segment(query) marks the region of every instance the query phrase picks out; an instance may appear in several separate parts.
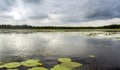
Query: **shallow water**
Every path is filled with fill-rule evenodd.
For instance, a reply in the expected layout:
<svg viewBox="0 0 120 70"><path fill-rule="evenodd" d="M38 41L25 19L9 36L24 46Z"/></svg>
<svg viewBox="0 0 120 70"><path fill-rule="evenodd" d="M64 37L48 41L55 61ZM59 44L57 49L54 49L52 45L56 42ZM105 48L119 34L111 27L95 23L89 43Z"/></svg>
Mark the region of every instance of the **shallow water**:
<svg viewBox="0 0 120 70"><path fill-rule="evenodd" d="M98 35L97 37L93 37L85 36L83 33L79 32L37 32L33 33L1 33L0 36L0 62L7 62L18 61L22 61L28 59L39 59L43 62L44 66L45 67L50 68L58 63L57 60L57 58L62 57L68 57L72 58L72 60L83 64L83 68L82 66L79 70L120 70L120 40L112 38L102 37ZM91 55L95 55L95 58L92 58L88 56ZM118 33L117 35L119 36L120 34ZM21 70L23 70L22 68Z"/></svg>

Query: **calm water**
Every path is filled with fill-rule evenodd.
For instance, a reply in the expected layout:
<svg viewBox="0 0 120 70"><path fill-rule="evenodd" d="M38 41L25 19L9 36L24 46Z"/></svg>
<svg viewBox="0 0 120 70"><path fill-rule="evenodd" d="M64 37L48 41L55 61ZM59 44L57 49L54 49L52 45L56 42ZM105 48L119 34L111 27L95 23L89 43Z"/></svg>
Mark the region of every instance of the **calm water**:
<svg viewBox="0 0 120 70"><path fill-rule="evenodd" d="M80 32L38 32L36 33L17 33L19 34L13 33L6 33L8 34L2 33L0 35L0 61L2 62L21 61L28 59L39 59L43 62L45 67L49 68L57 64L57 58L62 57L70 57L74 61L82 63L84 66L78 70L120 70L120 40L113 39L107 38L103 38L82 36ZM92 54L93 55L95 55L95 58L91 58L88 56Z"/></svg>

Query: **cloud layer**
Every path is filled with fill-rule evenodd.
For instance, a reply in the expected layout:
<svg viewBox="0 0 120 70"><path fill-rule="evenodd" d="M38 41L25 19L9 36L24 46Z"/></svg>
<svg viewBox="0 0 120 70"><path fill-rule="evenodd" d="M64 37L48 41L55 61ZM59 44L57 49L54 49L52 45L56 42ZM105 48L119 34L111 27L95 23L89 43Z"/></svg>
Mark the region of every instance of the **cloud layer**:
<svg viewBox="0 0 120 70"><path fill-rule="evenodd" d="M113 20L115 18L120 18L120 0L0 0L0 24L6 23L15 24L24 24L41 25L67 25L65 24L69 25L74 23L75 24L81 24L83 22L94 21L98 20L105 21L109 19Z"/></svg>

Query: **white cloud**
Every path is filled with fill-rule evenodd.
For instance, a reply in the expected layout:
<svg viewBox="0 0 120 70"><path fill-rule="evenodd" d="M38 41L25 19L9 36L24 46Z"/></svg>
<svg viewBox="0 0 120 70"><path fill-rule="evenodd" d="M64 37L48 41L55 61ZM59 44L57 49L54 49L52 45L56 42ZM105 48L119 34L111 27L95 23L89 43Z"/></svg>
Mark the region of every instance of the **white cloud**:
<svg viewBox="0 0 120 70"><path fill-rule="evenodd" d="M28 17L27 13L28 15L30 10L29 9L29 8L24 7L24 2L23 4L22 0L16 0L16 1L15 5L11 8L11 11L4 13L7 15L11 17L15 20L22 20L27 18Z"/></svg>
<svg viewBox="0 0 120 70"><path fill-rule="evenodd" d="M77 27L78 26L98 26L109 25L116 24L120 24L120 18L114 18L112 19L100 20L96 20L92 21L84 22L77 23ZM70 25L76 26L76 25L72 24Z"/></svg>

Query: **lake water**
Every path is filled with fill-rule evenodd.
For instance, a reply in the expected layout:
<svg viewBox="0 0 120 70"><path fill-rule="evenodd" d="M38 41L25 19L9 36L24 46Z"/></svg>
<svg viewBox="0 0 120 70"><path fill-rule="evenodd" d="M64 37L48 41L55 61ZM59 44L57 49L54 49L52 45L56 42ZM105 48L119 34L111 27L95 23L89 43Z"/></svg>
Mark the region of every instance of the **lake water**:
<svg viewBox="0 0 120 70"><path fill-rule="evenodd" d="M83 66L78 70L120 70L120 40L118 39L120 35L120 33L113 34L106 36L106 34L104 33L98 33L99 35L94 36L90 36L86 35L89 33L79 32L37 32L33 33L0 33L0 62L7 62L18 61L22 61L28 59L40 59L43 64L44 67L50 68L57 64L57 58L62 57L70 57L73 61L78 62L83 64ZM89 57L90 55L94 55L95 57L93 58ZM0 70L2 70L1 68ZM22 68L21 70L23 70Z"/></svg>

